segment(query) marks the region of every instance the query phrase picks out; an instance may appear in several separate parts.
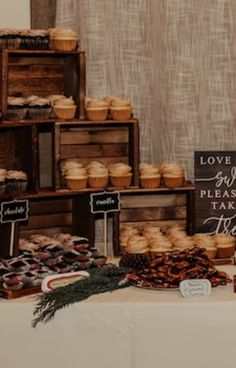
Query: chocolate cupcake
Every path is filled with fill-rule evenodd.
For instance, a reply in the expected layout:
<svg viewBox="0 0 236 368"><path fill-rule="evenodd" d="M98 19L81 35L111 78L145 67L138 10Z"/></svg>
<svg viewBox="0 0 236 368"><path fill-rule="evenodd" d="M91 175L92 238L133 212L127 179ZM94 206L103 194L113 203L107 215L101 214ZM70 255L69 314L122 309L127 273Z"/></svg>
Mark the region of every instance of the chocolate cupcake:
<svg viewBox="0 0 236 368"><path fill-rule="evenodd" d="M17 29L11 29L5 28L7 29L0 29L0 49L6 49L4 48L11 49L19 49L20 45L20 41L19 32Z"/></svg>
<svg viewBox="0 0 236 368"><path fill-rule="evenodd" d="M17 120L22 120L26 118L27 112L27 99L26 99L22 97L8 97L7 115L7 119L10 120L16 121Z"/></svg>
<svg viewBox="0 0 236 368"><path fill-rule="evenodd" d="M19 194L26 192L27 188L28 180L27 174L25 172L16 170L10 170L7 172L6 181L6 192L10 193L14 193Z"/></svg>
<svg viewBox="0 0 236 368"><path fill-rule="evenodd" d="M38 29L24 29L26 30L22 30L19 32L20 40L20 47L21 49L34 50L44 50L48 49L49 41L49 36L47 31L46 30Z"/></svg>
<svg viewBox="0 0 236 368"><path fill-rule="evenodd" d="M29 103L29 109L28 107L29 116L31 119L36 120L47 120L50 118L52 110L52 108L49 100L45 98L37 98L39 99L35 99Z"/></svg>
<svg viewBox="0 0 236 368"><path fill-rule="evenodd" d="M7 170L5 169L1 169L0 167L0 195L2 195L5 193L6 185L6 181L5 183L7 172Z"/></svg>

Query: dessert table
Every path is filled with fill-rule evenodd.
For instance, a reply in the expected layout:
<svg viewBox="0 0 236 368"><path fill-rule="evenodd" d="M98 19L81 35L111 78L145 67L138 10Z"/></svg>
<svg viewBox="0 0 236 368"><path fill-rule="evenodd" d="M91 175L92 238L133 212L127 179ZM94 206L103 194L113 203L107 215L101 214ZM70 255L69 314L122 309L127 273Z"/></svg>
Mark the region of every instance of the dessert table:
<svg viewBox="0 0 236 368"><path fill-rule="evenodd" d="M76 368L80 367L89 368L95 367L110 368L169 368L173 366L184 368L224 367L235 368L236 314L236 296L233 292L233 285L214 287L211 297L184 299L178 291L158 291L139 289L134 286L111 293L107 293L94 296L87 300L68 307L57 313L54 320L45 325L39 325L35 330L31 326L34 298L28 297L12 301L6 300L0 301L1 351L1 366L8 368L22 367L27 368ZM217 267L225 270L231 275L236 273L236 266Z"/></svg>

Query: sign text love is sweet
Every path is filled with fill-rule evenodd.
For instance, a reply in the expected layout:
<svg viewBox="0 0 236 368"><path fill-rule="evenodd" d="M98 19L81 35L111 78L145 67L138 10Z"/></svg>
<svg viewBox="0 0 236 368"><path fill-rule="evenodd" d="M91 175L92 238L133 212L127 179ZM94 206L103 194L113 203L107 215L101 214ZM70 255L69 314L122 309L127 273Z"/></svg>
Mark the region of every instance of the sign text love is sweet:
<svg viewBox="0 0 236 368"><path fill-rule="evenodd" d="M236 151L202 151L200 152L195 152L195 167L196 209L195 216L196 214L195 228L196 232L206 232L214 234L221 233L227 233L236 236Z"/></svg>

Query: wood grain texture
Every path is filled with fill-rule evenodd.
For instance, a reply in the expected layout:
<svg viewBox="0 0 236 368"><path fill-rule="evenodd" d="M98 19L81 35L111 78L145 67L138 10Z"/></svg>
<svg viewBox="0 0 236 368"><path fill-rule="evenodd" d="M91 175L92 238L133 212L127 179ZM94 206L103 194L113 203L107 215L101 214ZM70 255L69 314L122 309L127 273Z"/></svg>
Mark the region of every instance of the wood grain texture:
<svg viewBox="0 0 236 368"><path fill-rule="evenodd" d="M125 209L121 210L120 216L120 220L121 222L140 221L148 221L169 220L174 220L179 219L184 220L186 217L186 207L168 207L162 208L158 207L160 208L145 208Z"/></svg>

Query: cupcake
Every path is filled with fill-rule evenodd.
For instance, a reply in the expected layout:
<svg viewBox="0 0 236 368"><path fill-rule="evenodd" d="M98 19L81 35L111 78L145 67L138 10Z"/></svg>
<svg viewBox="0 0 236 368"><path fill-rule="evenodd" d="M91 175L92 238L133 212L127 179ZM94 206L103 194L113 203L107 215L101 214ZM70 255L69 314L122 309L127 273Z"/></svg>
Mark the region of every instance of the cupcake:
<svg viewBox="0 0 236 368"><path fill-rule="evenodd" d="M22 120L26 118L27 112L27 100L26 98L18 97L8 97L7 116L8 120Z"/></svg>
<svg viewBox="0 0 236 368"><path fill-rule="evenodd" d="M57 118L67 120L72 119L75 117L76 111L76 106L72 98L66 98L62 97L64 98L55 99L54 102L53 107L55 115Z"/></svg>
<svg viewBox="0 0 236 368"><path fill-rule="evenodd" d="M4 28L6 29L0 29L0 49L19 49L20 45L20 43L19 30L15 29L10 29Z"/></svg>
<svg viewBox="0 0 236 368"><path fill-rule="evenodd" d="M129 238L128 243L126 248L126 252L130 254L146 254L148 255L149 248L148 247L148 243L145 237L140 235L134 235Z"/></svg>
<svg viewBox="0 0 236 368"><path fill-rule="evenodd" d="M107 119L109 105L105 100L101 100L89 99L91 100L87 100L87 102L85 105L85 107L87 115L88 120L95 121L103 121Z"/></svg>
<svg viewBox="0 0 236 368"><path fill-rule="evenodd" d="M206 248L205 253L208 257L209 259L216 258L217 252L217 243L214 237L208 234L207 234L198 233L193 236L193 240L194 240L196 246L202 248Z"/></svg>
<svg viewBox="0 0 236 368"><path fill-rule="evenodd" d="M132 178L132 169L129 165L122 163L117 163L109 166L109 175L112 186L124 188L130 186Z"/></svg>
<svg viewBox="0 0 236 368"><path fill-rule="evenodd" d="M108 175L108 170L104 165L103 167L99 165L100 166L94 166L89 168L88 171L88 181L89 187L96 189L101 189L107 187L108 183L109 176Z"/></svg>
<svg viewBox="0 0 236 368"><path fill-rule="evenodd" d="M160 172L159 167L153 164L140 164L139 170L140 172L140 185L142 188L151 189L160 187L160 182L161 176Z"/></svg>
<svg viewBox="0 0 236 368"><path fill-rule="evenodd" d="M45 120L49 119L52 111L52 108L48 99L44 98L37 98L39 99L35 99L29 103L29 107L28 110L30 118L34 120Z"/></svg>
<svg viewBox="0 0 236 368"><path fill-rule="evenodd" d="M132 115L132 109L131 105L130 100L126 99L124 99L117 97L115 97L110 99L110 110L111 116L113 120L122 121L130 120L130 119Z"/></svg>
<svg viewBox="0 0 236 368"><path fill-rule="evenodd" d="M161 172L163 176L164 181L164 185L169 188L183 187L185 176L183 167L180 165L176 163L162 163L161 166Z"/></svg>
<svg viewBox="0 0 236 368"><path fill-rule="evenodd" d="M214 240L216 241L217 249L217 257L220 258L226 258L231 257L234 255L235 247L235 237L229 234L218 234L214 236Z"/></svg>
<svg viewBox="0 0 236 368"><path fill-rule="evenodd" d="M78 37L75 31L71 30L72 29L56 28L52 28L54 29L49 29L50 43L50 48L54 49L58 51L66 51L68 52L76 50L78 46Z"/></svg>
<svg viewBox="0 0 236 368"><path fill-rule="evenodd" d="M6 182L5 182L7 174L7 170L2 168L2 170L0 167L0 195L3 195L5 192L6 186Z"/></svg>
<svg viewBox="0 0 236 368"><path fill-rule="evenodd" d="M87 186L88 176L85 174L78 174L74 175L68 174L67 176L66 174L66 179L67 187L72 190L78 190L85 189Z"/></svg>
<svg viewBox="0 0 236 368"><path fill-rule="evenodd" d="M11 193L15 193L20 194L26 192L27 188L28 180L27 174L25 172L21 171L13 170L9 170L8 172L7 170L6 183L6 192Z"/></svg>
<svg viewBox="0 0 236 368"><path fill-rule="evenodd" d="M35 50L44 50L48 49L49 43L49 38L48 31L41 29L24 29L19 32L20 40L20 48L22 49Z"/></svg>

